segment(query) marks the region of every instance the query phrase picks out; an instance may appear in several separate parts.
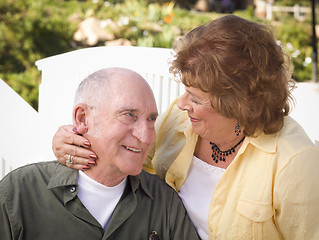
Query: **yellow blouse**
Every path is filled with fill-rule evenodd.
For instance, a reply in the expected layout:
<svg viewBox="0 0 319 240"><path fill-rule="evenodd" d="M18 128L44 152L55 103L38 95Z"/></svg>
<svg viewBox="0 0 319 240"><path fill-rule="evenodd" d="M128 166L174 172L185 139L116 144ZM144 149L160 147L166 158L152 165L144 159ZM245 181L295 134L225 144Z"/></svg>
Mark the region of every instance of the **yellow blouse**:
<svg viewBox="0 0 319 240"><path fill-rule="evenodd" d="M212 198L209 213L209 239L290 239L319 239L319 151L307 136L301 126L290 117L286 117L284 127L279 133L271 135L262 135L256 138L246 137L237 155L225 172L217 185ZM176 99L167 111L156 123L157 139L143 168L150 172L158 174L161 178L165 178L166 182L178 191L186 179L198 137L193 131L187 114L176 107Z"/></svg>

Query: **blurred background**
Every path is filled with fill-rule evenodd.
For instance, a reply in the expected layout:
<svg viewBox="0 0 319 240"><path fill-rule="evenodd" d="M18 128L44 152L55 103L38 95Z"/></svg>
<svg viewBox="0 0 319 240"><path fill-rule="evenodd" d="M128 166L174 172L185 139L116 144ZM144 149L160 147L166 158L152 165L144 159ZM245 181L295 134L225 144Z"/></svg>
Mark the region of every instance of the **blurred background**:
<svg viewBox="0 0 319 240"><path fill-rule="evenodd" d="M317 57L314 53L314 29L319 33L318 25L314 24L312 10L316 3L312 1L274 0L265 1L255 0L178 0L174 1L134 0L115 0L111 1L93 0L76 1L72 0L0 0L0 77L36 110L38 109L38 98L41 73L35 66L35 61L51 56L83 48L97 46L115 46L119 45L168 48L172 48L176 40L191 29L225 14L231 13L252 21L266 23L273 26L278 40L278 44L282 45L293 61L293 78L299 82L314 81L313 72L313 63Z"/></svg>

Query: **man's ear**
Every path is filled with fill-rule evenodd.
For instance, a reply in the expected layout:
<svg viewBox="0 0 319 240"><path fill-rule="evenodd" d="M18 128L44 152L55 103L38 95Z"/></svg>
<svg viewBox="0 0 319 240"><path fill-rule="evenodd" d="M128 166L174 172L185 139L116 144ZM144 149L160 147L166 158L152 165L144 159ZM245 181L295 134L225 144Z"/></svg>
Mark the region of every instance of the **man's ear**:
<svg viewBox="0 0 319 240"><path fill-rule="evenodd" d="M74 123L77 129L77 132L80 134L84 134L88 132L89 113L89 109L87 105L82 103L80 103L75 106L73 110L73 117Z"/></svg>

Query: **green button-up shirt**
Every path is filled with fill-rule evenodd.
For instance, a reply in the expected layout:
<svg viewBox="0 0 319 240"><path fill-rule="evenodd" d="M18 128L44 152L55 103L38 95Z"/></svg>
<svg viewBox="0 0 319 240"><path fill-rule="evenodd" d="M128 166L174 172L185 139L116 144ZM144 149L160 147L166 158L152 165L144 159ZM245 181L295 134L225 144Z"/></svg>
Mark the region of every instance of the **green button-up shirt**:
<svg viewBox="0 0 319 240"><path fill-rule="evenodd" d="M79 240L114 239L147 240L153 231L156 231L160 239L198 239L198 235L189 219L182 203L175 191L156 176L143 172L137 176L129 176L126 188L114 211L106 231L88 211L77 196L78 190L78 171L64 166L56 162L43 162L26 166L13 171L0 182L0 230L1 240L18 239L29 240L43 239L47 240L54 239L75 239Z"/></svg>

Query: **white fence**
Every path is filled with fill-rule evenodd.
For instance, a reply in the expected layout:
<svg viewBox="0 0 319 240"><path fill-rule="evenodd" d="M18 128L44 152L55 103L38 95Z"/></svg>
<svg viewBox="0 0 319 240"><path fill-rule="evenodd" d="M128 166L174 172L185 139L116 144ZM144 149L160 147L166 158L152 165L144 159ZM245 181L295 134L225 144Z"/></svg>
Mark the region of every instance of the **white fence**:
<svg viewBox="0 0 319 240"><path fill-rule="evenodd" d="M268 3L264 6L266 6L266 19L268 20L272 20L273 16L273 13L276 12L293 13L294 17L297 21L304 21L306 18L311 12L311 8L307 7L303 7L297 4L296 4L293 6L274 6Z"/></svg>
<svg viewBox="0 0 319 240"><path fill-rule="evenodd" d="M146 78L154 92L160 114L166 109L171 101L184 92L183 86L172 80L168 70L169 66L168 60L172 57L172 49L133 47L95 47L71 52L36 61L37 68L42 72L42 81L40 86L39 105L39 113L32 108L4 82L0 80L1 111L0 126L0 179L11 170L22 165L33 162L51 160L55 158L52 152L51 144L53 135L60 125L72 123L72 111L74 94L79 82L92 72L105 67L126 67L136 71ZM292 116L303 126L312 140L319 139L319 85L312 83L302 83L294 92L297 104Z"/></svg>

